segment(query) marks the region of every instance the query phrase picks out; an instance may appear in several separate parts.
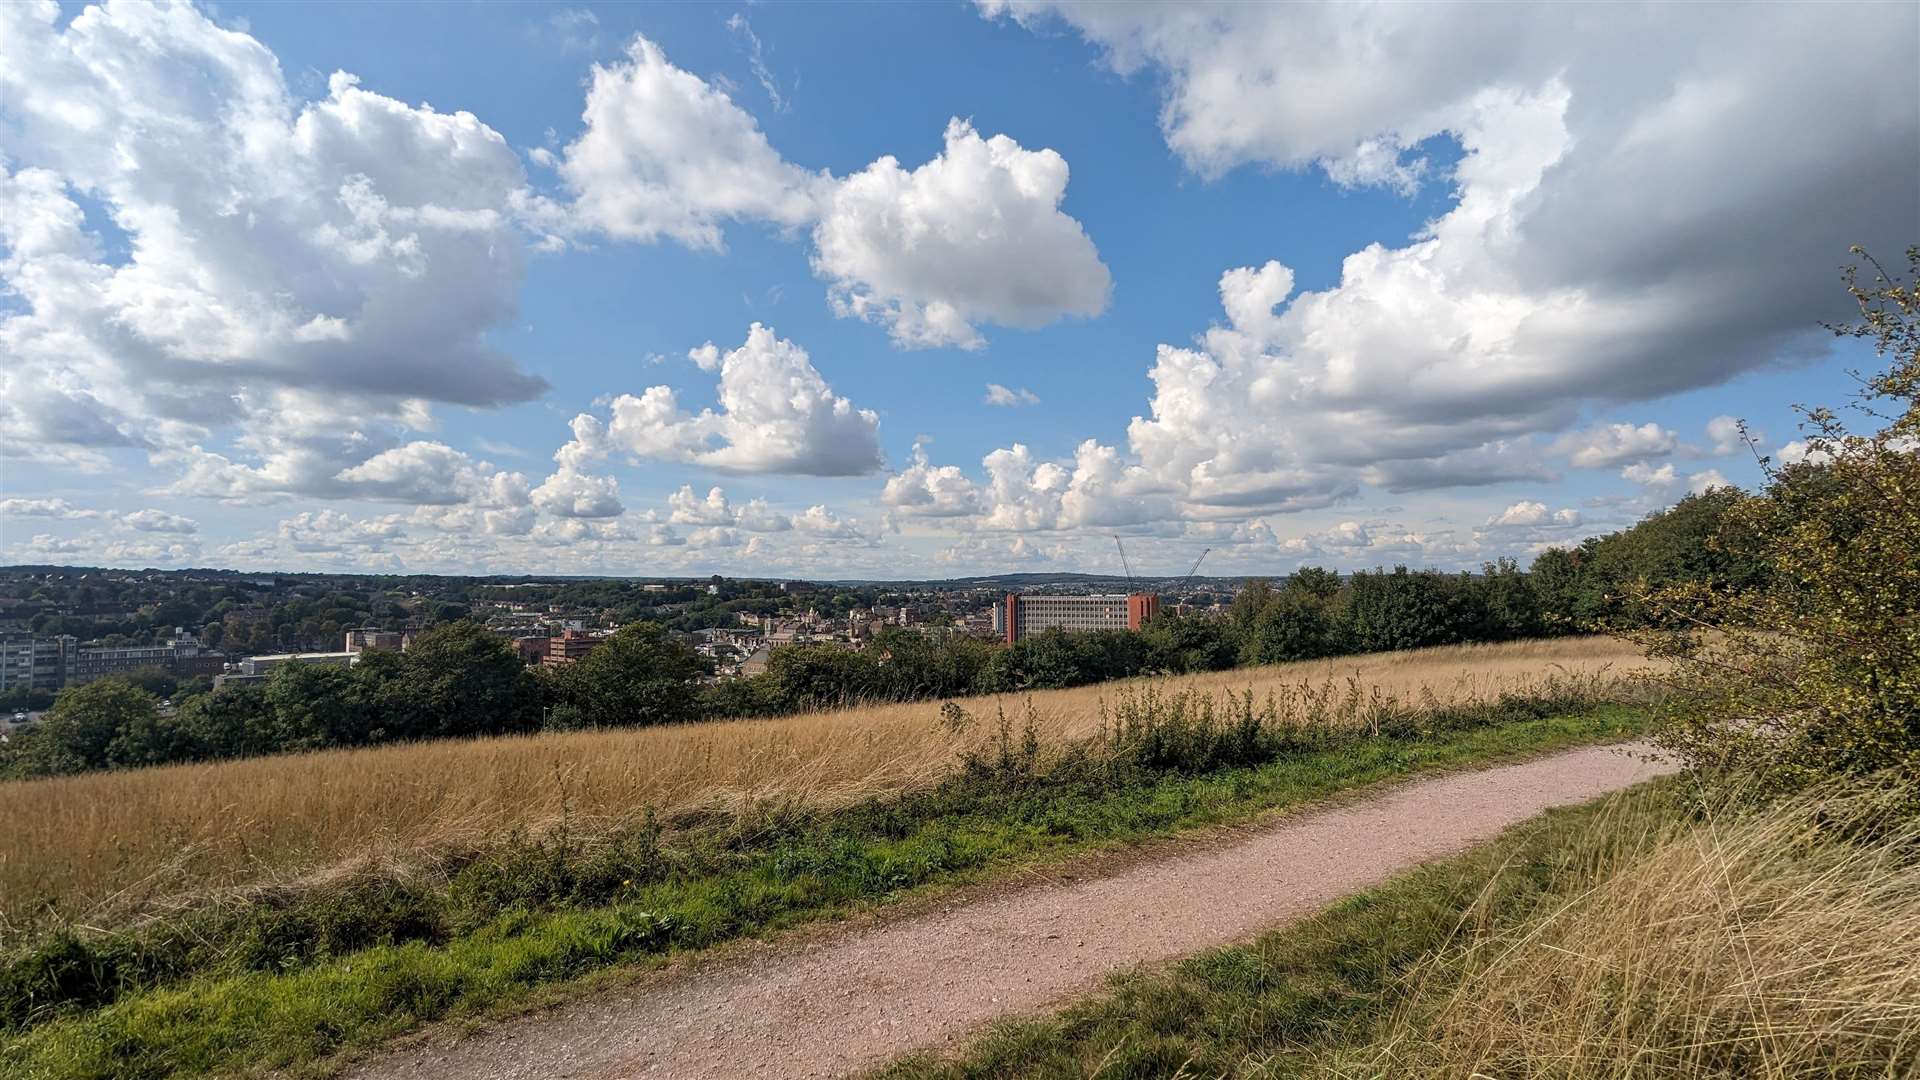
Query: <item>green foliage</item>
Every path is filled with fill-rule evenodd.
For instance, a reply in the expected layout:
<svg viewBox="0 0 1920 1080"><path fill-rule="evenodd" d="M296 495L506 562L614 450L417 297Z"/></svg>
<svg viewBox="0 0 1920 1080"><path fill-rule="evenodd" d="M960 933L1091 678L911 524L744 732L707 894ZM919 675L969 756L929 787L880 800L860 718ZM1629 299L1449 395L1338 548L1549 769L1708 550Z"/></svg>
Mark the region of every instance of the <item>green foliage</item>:
<svg viewBox="0 0 1920 1080"><path fill-rule="evenodd" d="M1721 530L1726 515L1746 498L1738 488L1722 487L1688 495L1671 507L1654 513L1632 528L1585 541L1578 549L1545 551L1531 566L1545 617L1553 626L1598 629L1633 629L1663 618L1660 607L1646 603L1646 594L1669 586L1710 581L1719 589L1742 589L1756 586L1765 569L1751 554L1719 548L1710 542Z"/></svg>
<svg viewBox="0 0 1920 1080"><path fill-rule="evenodd" d="M508 643L470 622L441 624L421 635L406 652L368 651L354 668L283 663L264 683L239 683L181 699L172 715L160 714L155 696L121 678L106 678L61 692L45 722L20 734L0 761L0 773L22 777L372 744L396 740L535 730L541 722L540 689Z"/></svg>
<svg viewBox="0 0 1920 1080"><path fill-rule="evenodd" d="M183 749L178 760L208 760L268 754L276 750L277 725L264 721L273 713L263 684L241 683L186 699L178 708L174 721Z"/></svg>
<svg viewBox="0 0 1920 1080"><path fill-rule="evenodd" d="M697 691L701 716L713 719L724 719L771 716L779 714L783 707L780 687L769 675L722 679L702 687Z"/></svg>
<svg viewBox="0 0 1920 1080"><path fill-rule="evenodd" d="M434 738L531 731L539 727L541 705L538 686L513 649L501 638L475 623L465 620L442 623L418 635L405 652L397 677L382 687L383 704L392 722L388 729L402 738Z"/></svg>
<svg viewBox="0 0 1920 1080"><path fill-rule="evenodd" d="M1147 666L1151 671L1178 674L1222 670L1233 667L1238 659L1235 638L1230 624L1220 619L1162 614L1149 621L1141 630Z"/></svg>
<svg viewBox="0 0 1920 1080"><path fill-rule="evenodd" d="M1709 547L1716 557L1735 564L1757 563L1759 588L1729 588L1717 577L1643 592L1640 601L1659 613L1658 628L1639 635L1652 653L1677 665L1665 743L1699 769L1744 774L1746 788L1763 794L1799 788L1828 776L1920 771L1920 392L1920 295L1920 247L1908 249L1909 275L1902 281L1882 269L1864 286L1849 269L1846 282L1861 311L1861 321L1835 331L1872 340L1889 368L1865 380L1857 410L1883 425L1872 435L1854 434L1831 409L1805 409L1809 459L1771 472L1765 491L1728 507Z"/></svg>
<svg viewBox="0 0 1920 1080"><path fill-rule="evenodd" d="M981 674L998 646L966 637L945 637L913 631L896 629L883 632L864 651L875 659L871 699L894 701L922 700L973 693Z"/></svg>
<svg viewBox="0 0 1920 1080"><path fill-rule="evenodd" d="M577 661L561 668L555 677L554 692L562 708L571 707L577 714L579 726L638 726L682 722L699 717L695 688L699 679L708 672L704 663L683 641L669 636L663 627L650 623L636 623L620 630Z"/></svg>
<svg viewBox="0 0 1920 1080"><path fill-rule="evenodd" d="M0 696L0 710L13 711L34 711L46 709L52 704L55 696L52 691L15 686Z"/></svg>
<svg viewBox="0 0 1920 1080"><path fill-rule="evenodd" d="M269 724L264 742L281 750L295 751L364 745L375 740L381 720L377 685L356 671L329 665L284 664L273 672L265 685L263 699Z"/></svg>
<svg viewBox="0 0 1920 1080"><path fill-rule="evenodd" d="M129 764L141 764L153 740L153 729L158 722L158 700L151 694L119 679L100 679L63 691L46 717L33 731L20 735L9 766L18 773L30 775L65 774Z"/></svg>
<svg viewBox="0 0 1920 1080"><path fill-rule="evenodd" d="M1475 633L1476 638L1491 640L1518 639L1544 636L1550 630L1541 596L1528 574L1520 570L1517 562L1510 558L1502 558L1493 563L1484 564L1480 583L1482 624Z"/></svg>
<svg viewBox="0 0 1920 1080"><path fill-rule="evenodd" d="M1355 649L1365 652L1420 648L1480 639L1485 619L1485 606L1479 592L1465 575L1447 575L1432 571L1411 572L1403 565L1390 571L1358 572L1350 579L1346 600L1347 638Z"/></svg>
<svg viewBox="0 0 1920 1080"><path fill-rule="evenodd" d="M1239 631L1239 662L1250 665L1270 664L1325 657L1343 651L1344 628L1340 625L1339 614L1332 602L1337 593L1325 593L1313 587L1296 587L1291 584L1281 591L1249 588L1250 599L1245 605L1236 600L1235 615Z"/></svg>
<svg viewBox="0 0 1920 1080"><path fill-rule="evenodd" d="M159 667L147 667L128 672L117 677L159 698L170 698L174 696L179 687L179 682L171 672Z"/></svg>
<svg viewBox="0 0 1920 1080"><path fill-rule="evenodd" d="M767 678L775 689L772 697L781 711L804 711L845 706L876 697L877 657L833 646L797 645L773 649L769 658Z"/></svg>

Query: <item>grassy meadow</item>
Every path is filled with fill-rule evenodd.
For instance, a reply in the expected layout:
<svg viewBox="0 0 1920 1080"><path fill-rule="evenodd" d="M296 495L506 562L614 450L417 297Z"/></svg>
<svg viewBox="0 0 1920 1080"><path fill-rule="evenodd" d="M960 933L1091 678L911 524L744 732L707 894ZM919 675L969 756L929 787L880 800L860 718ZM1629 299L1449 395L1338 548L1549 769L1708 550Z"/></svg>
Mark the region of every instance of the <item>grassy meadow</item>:
<svg viewBox="0 0 1920 1080"><path fill-rule="evenodd" d="M952 732L937 722L937 704L876 705L775 719L438 742L0 783L0 935L51 914L90 924L111 923L231 890L340 875L399 874L450 853L485 847L515 833L542 834L564 825L577 838L619 831L649 811L665 822L770 803L828 809L934 785L988 732ZM1132 686L1275 695L1283 712L1305 723L1364 723L1365 702L1464 703L1523 693L1553 677L1612 677L1641 662L1633 647L1610 638L1588 637L1428 649L966 701L972 712L1031 711L1043 742L1061 745L1099 732L1103 704Z"/></svg>
<svg viewBox="0 0 1920 1080"><path fill-rule="evenodd" d="M1231 821L1416 774L1644 733L1647 711L1620 701L1621 647L1594 641L1442 650L1034 695L1031 699L873 708L742 724L438 744L17 784L42 789L130 780L177 823L219 838L222 815L237 839L199 847L214 880L192 904L186 878L116 924L19 912L0 960L0 1072L31 1078L171 1077L263 1068L309 1069L437 1019L508 1011L616 966L650 964L727 941L1078 853ZM157 845L170 826L95 804ZM293 818L315 800L346 835L330 836ZM242 786L266 774L279 779L244 813Z"/></svg>

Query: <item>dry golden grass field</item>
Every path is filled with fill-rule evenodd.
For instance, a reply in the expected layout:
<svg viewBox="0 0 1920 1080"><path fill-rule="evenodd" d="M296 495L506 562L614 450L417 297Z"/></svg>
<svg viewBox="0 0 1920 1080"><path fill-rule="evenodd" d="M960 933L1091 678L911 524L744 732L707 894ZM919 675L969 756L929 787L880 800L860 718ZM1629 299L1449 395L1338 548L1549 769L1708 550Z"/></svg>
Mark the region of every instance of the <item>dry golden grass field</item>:
<svg viewBox="0 0 1920 1080"><path fill-rule="evenodd" d="M1441 954L1412 976L1435 991L1410 997L1375 1048L1325 1075L1433 1080L1458 1077L1552 1076L1598 1080L1715 1077L1785 1080L1808 1077L1913 1077L1920 1071L1920 869L1910 856L1920 845L1920 822L1897 811L1913 791L1865 787L1823 789L1764 809L1698 818L1630 800L1617 800L1567 856L1600 864L1580 873L1588 885L1514 927L1471 926L1464 947Z"/></svg>
<svg viewBox="0 0 1920 1080"><path fill-rule="evenodd" d="M362 870L401 873L437 853L488 845L519 829L538 833L564 821L583 836L633 821L648 809L665 816L765 800L831 806L936 782L987 724L959 737L939 724L939 702L868 706L767 720L426 743L0 783L0 928L53 906L72 919L148 910L179 897ZM1163 689L1279 694L1285 708L1299 708L1300 688L1327 683L1415 703L1427 695L1452 704L1522 691L1558 676L1611 677L1640 662L1632 645L1604 638L1578 638L1380 654L1156 680ZM1029 701L1043 738L1051 743L1095 733L1101 722L1101 707L1138 681L966 702L976 714L1003 706L1024 718Z"/></svg>

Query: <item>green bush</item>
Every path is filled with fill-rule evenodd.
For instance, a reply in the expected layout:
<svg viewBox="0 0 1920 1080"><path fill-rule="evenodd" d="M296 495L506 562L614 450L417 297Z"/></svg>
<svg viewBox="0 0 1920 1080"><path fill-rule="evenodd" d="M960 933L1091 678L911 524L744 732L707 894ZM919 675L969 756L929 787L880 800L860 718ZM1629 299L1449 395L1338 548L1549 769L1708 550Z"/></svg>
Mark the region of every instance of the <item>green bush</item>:
<svg viewBox="0 0 1920 1080"><path fill-rule="evenodd" d="M1758 564L1760 585L1741 589L1716 578L1641 592L1640 601L1658 613L1657 628L1640 634L1650 653L1675 665L1663 742L1702 773L1739 775L1742 789L1761 796L1794 790L1829 777L1892 772L1912 777L1920 768L1920 294L1920 247L1909 248L1910 275L1903 281L1880 269L1867 286L1849 269L1846 282L1861 311L1861 321L1835 332L1870 339L1890 366L1864 381L1860 411L1885 423L1869 436L1852 433L1830 409L1806 409L1808 461L1771 471L1760 495L1738 499L1727 509L1710 546L1718 556L1736 565Z"/></svg>

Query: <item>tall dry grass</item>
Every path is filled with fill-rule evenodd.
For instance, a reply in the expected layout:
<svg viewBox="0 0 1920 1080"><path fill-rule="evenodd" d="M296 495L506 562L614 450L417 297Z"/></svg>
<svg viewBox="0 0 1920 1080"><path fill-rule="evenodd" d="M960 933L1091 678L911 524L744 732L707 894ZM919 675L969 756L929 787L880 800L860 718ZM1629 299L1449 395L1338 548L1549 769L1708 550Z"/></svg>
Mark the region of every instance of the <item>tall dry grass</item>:
<svg viewBox="0 0 1920 1080"><path fill-rule="evenodd" d="M1585 856L1605 866L1588 889L1530 921L1480 937L1465 952L1433 963L1427 977L1442 991L1415 995L1382 1042L1357 1061L1329 1070L1349 1077L1551 1077L1569 1080L1647 1080L1686 1077L1768 1080L1813 1077L1920 1077L1920 822L1887 809L1911 803L1912 793L1841 789L1727 817L1679 821L1671 814L1616 815L1599 823Z"/></svg>
<svg viewBox="0 0 1920 1080"><path fill-rule="evenodd" d="M629 823L648 810L667 818L770 800L828 807L932 784L957 761L969 742L938 724L938 702L868 706L777 719L426 743L0 784L0 928L31 922L49 910L79 921L150 909L176 898L337 873L403 873L441 854L483 847L519 830L538 833L563 821L583 835ZM1157 680L1165 689L1290 695L1328 682L1403 701L1464 703L1527 690L1557 676L1589 677L1622 671L1639 657L1625 642L1585 638L1420 650ZM967 703L976 714L1004 704L1032 713L1047 741L1078 739L1098 731L1102 703L1121 689L1109 684Z"/></svg>

